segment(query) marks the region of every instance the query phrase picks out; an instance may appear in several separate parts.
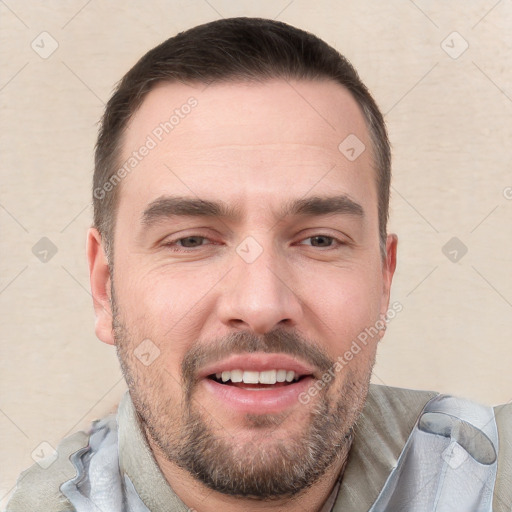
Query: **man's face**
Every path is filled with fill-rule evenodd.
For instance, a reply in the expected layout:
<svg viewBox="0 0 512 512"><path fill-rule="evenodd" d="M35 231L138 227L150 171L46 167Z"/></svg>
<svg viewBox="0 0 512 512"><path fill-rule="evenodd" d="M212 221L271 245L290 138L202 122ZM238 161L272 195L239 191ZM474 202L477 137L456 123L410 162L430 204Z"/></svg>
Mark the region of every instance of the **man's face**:
<svg viewBox="0 0 512 512"><path fill-rule="evenodd" d="M386 312L395 254L395 239L388 240L388 258L383 262L379 246L377 189L369 135L359 108L348 92L332 82L288 82L276 80L261 84L159 85L149 94L130 123L123 142L122 162L144 145L153 146L122 182L116 220L113 269L114 335L110 316L99 314L97 333L103 341L116 343L129 388L152 445L165 459L194 474L208 486L228 494L264 497L290 494L313 483L340 455L365 399L379 335L370 341L348 362L344 355L361 332L377 323ZM337 149L340 143L352 133L367 147L355 160ZM157 128L177 110L181 113L168 134ZM193 96L193 108L179 109Z"/></svg>

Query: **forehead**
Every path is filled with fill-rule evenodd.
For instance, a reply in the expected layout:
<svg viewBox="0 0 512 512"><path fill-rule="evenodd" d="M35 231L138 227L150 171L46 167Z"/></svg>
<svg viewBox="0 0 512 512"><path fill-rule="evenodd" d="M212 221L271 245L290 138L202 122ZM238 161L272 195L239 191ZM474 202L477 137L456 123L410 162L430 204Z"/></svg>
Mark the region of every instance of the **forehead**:
<svg viewBox="0 0 512 512"><path fill-rule="evenodd" d="M328 80L318 81L288 81L275 79L259 83L231 82L208 85L202 84L159 83L149 92L142 104L130 121L124 143L129 148L149 134L159 139L160 127L163 131L164 142L170 143L173 139L177 145L185 142L187 147L206 147L211 144L283 143L283 139L303 144L339 142L349 129L357 132L358 136L365 137L367 131L361 110L349 91L340 85ZM301 123L290 123L300 117ZM189 137L191 130L195 139Z"/></svg>
<svg viewBox="0 0 512 512"><path fill-rule="evenodd" d="M271 80L261 83L224 83L211 85L166 83L158 84L147 96L131 120L125 133L121 158L123 164L137 157L136 164L123 181L120 205L127 200L132 205L146 203L162 194L193 195L208 199L220 194L224 199L242 202L248 195L268 197L271 193L302 196L315 186L316 192L334 187L352 187L354 193L368 191L368 182L374 180L371 162L371 151L365 151L355 160L348 159L338 147L348 137L358 137L360 146L370 149L370 139L360 107L346 89L332 81L298 81Z"/></svg>

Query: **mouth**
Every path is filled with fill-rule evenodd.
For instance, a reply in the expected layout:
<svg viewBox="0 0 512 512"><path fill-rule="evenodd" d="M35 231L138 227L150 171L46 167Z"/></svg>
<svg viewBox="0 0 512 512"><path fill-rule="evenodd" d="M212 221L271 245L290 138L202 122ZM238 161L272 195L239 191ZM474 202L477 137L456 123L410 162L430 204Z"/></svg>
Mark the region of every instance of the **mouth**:
<svg viewBox="0 0 512 512"><path fill-rule="evenodd" d="M278 413L295 406L300 405L298 398L301 393L306 391L313 383L315 379L315 369L290 356L283 354L268 354L254 354L234 355L203 370L199 376L204 390L208 395L206 403L213 405L215 411L227 410L231 414L242 413L263 414Z"/></svg>

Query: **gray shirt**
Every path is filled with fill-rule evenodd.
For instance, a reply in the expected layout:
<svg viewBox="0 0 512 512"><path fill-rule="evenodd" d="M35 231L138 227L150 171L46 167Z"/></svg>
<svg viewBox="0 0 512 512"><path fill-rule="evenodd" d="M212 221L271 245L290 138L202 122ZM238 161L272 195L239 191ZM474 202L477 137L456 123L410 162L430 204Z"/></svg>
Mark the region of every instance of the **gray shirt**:
<svg viewBox="0 0 512 512"><path fill-rule="evenodd" d="M367 512L377 499L392 470L396 467L398 459L421 412L428 401L438 394L433 392L416 391L372 385L363 412L354 429L354 439L340 485L336 486L320 512ZM137 493L148 509L154 512L189 512L188 508L174 492L159 469L147 442L129 395L127 392L119 406L117 417L110 420L117 421L118 431L119 470L130 479ZM75 477L76 470L69 456L88 445L89 434L80 432L63 440L57 449L59 457L49 468L44 469L36 464L20 475L17 488L7 507L6 512L42 511L49 512L69 512L75 509L60 490L61 484ZM512 404L494 408L499 438L498 472L494 489L493 512L512 512Z"/></svg>

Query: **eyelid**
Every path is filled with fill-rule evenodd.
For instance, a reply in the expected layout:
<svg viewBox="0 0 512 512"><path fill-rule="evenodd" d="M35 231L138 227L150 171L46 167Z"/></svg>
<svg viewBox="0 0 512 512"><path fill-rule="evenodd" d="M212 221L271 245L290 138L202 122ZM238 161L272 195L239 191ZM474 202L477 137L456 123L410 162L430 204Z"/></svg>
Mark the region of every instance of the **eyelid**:
<svg viewBox="0 0 512 512"><path fill-rule="evenodd" d="M215 243L211 238L203 235L196 234L192 234L190 235L181 236L177 237L168 239L164 239L163 244L164 245L168 245L175 244L180 241L191 238L200 238L210 242ZM210 244L206 244L204 245L208 245Z"/></svg>
<svg viewBox="0 0 512 512"><path fill-rule="evenodd" d="M297 243L300 245L305 245L321 249L333 249L337 247L347 245L347 242L336 237L332 235L322 234L315 234L303 238ZM309 240L317 237L323 237L328 238L333 240L333 245L325 247L320 247L312 246L312 244L303 244L304 241Z"/></svg>
<svg viewBox="0 0 512 512"><path fill-rule="evenodd" d="M189 252L196 251L207 246L218 245L222 245L222 241L218 240L218 233L217 236L206 233L200 233L205 228L191 228L189 232L185 231L166 236L159 243L161 246L173 248L177 252ZM326 230L317 231L313 229L303 230L312 234L309 234L303 233L297 241L292 243L292 245L307 245L307 246L325 250L334 249L354 243L350 236L343 233L336 234L330 233ZM334 243L330 246L324 247L318 247L303 243L305 241L316 237L324 237L332 239ZM177 244L180 240L195 237L203 239L207 242L195 247L184 247Z"/></svg>
<svg viewBox="0 0 512 512"><path fill-rule="evenodd" d="M296 244L304 241L305 240L317 237L324 237L333 239L337 244L342 245L349 245L355 242L350 236L345 233L338 230L332 230L328 228L309 228L303 230L296 236L297 242L293 242Z"/></svg>
<svg viewBox="0 0 512 512"><path fill-rule="evenodd" d="M219 245L222 243L219 239L219 235L213 234L211 229L198 227L200 228L191 228L168 235L162 238L157 244L162 247L171 248L176 252L189 252L196 251L207 246L215 245ZM207 242L195 247L184 247L176 244L181 240L195 237L203 239Z"/></svg>

